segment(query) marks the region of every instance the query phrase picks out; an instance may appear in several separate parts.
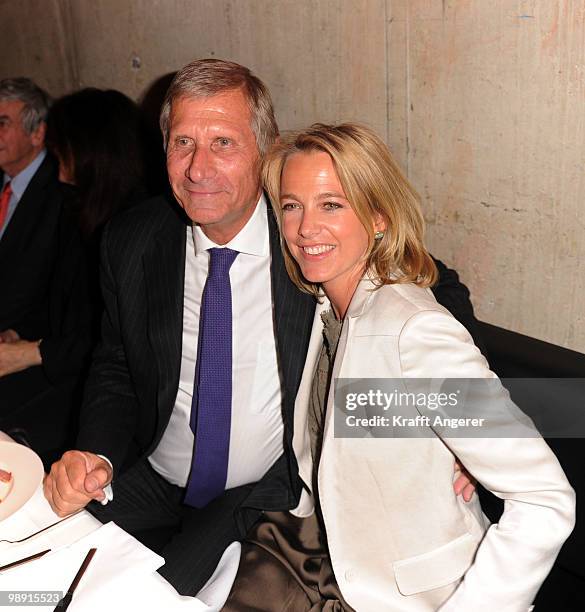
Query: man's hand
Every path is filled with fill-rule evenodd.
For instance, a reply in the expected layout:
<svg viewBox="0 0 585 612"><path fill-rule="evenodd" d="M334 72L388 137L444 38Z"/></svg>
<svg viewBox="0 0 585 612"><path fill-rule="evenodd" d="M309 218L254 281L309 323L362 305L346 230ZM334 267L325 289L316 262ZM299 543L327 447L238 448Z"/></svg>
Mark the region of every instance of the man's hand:
<svg viewBox="0 0 585 612"><path fill-rule="evenodd" d="M112 469L108 462L92 453L83 451L72 450L64 453L61 459L52 465L50 473L44 479L44 494L55 513L60 516L66 516L84 507L93 499L101 501L106 497L103 488L111 482L113 474Z"/></svg>
<svg viewBox="0 0 585 612"><path fill-rule="evenodd" d="M15 342L20 340L20 336L14 329L8 329L0 332L0 343L6 343Z"/></svg>
<svg viewBox="0 0 585 612"><path fill-rule="evenodd" d="M454 490L456 495L462 494L463 498L468 503L472 498L476 488L476 481L462 465L456 460L454 468L457 477L453 484Z"/></svg>
<svg viewBox="0 0 585 612"><path fill-rule="evenodd" d="M35 365L41 365L42 359L39 348L40 341L15 340L17 341L5 341L0 344L0 377L24 370Z"/></svg>

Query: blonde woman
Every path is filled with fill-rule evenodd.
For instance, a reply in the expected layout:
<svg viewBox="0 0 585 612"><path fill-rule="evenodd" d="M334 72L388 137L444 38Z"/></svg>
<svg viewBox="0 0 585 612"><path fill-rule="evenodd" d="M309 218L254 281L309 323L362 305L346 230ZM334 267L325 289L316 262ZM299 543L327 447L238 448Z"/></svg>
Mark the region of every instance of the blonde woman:
<svg viewBox="0 0 585 612"><path fill-rule="evenodd" d="M333 379L496 378L466 330L436 301L428 288L436 278L436 268L423 243L423 221L416 195L379 138L368 129L352 124L329 126L317 124L277 145L264 163L263 178L279 219L287 270L299 288L320 297L305 368L295 407L294 449L305 488L298 507L287 516L272 512L244 546L241 568L226 610L316 610L401 611L526 612L574 524L574 494L554 454L540 437L519 439L443 437L429 428L429 436L416 439L353 439L334 436ZM454 494L451 484L454 455L487 488L506 501L500 523L489 526L475 497L469 504ZM321 591L320 600L311 599L310 589ZM256 594L252 608L248 594L252 588Z"/></svg>

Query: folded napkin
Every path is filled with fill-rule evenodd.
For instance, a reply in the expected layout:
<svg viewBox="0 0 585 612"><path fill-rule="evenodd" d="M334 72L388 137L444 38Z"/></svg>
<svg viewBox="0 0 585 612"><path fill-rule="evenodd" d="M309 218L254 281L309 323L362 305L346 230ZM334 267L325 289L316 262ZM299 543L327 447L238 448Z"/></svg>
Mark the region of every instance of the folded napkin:
<svg viewBox="0 0 585 612"><path fill-rule="evenodd" d="M144 546L114 523L108 523L72 545L48 554L39 559L0 574L0 590L66 591L76 574L88 550L95 547L97 551L74 594L69 611L102 612L109 606L116 610L190 610L196 612L215 612L220 610L227 598L237 571L240 554L240 543L233 543L225 552L213 575L201 592L201 598L182 597L155 571L164 564L164 559ZM19 611L23 612L28 608L20 607ZM31 608L31 612L36 612L38 608Z"/></svg>
<svg viewBox="0 0 585 612"><path fill-rule="evenodd" d="M28 550L31 549L31 553L39 550L39 543L46 548L56 549L76 541L99 528L102 524L87 512L82 512L69 518L60 525L55 526L45 533L19 545L0 543L0 565L10 562L14 557L19 558L26 556ZM44 496L42 483L28 502L11 516L0 522L0 539L17 540L25 537L58 521L62 518L53 512ZM16 550L17 545L22 550Z"/></svg>

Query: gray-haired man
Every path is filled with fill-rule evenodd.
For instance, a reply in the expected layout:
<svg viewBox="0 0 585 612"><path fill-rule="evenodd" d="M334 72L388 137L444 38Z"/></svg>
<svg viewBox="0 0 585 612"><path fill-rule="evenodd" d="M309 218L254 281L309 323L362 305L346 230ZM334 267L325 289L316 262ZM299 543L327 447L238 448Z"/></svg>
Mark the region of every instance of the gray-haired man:
<svg viewBox="0 0 585 612"><path fill-rule="evenodd" d="M31 183L36 175L48 166L44 163L46 155L44 143L49 100L48 95L31 81L25 78L0 80L0 168L2 175L0 186L0 243L4 245L11 237L12 231L11 222L18 207L22 203L21 209L26 206L27 198L23 199ZM4 295L0 315L0 337L5 341L10 334L6 333L6 326L22 325L22 304L11 303L11 297L15 300L14 292L3 291ZM26 303L25 312L30 311L30 304Z"/></svg>
<svg viewBox="0 0 585 612"><path fill-rule="evenodd" d="M211 574L223 550L232 540L241 539L264 511L294 508L301 491L292 444L293 405L304 363L315 306L313 298L295 288L285 270L276 223L260 185L260 158L279 135L268 90L246 67L219 60L196 60L179 71L170 87L161 115L170 184L181 211L159 198L119 217L104 234L102 252L105 311L102 346L96 354L88 386L77 447L52 466L44 491L54 509L63 516L95 500L105 501L107 484L113 480L113 501L92 511L103 520L114 520L133 533L165 527L171 532L161 552L167 562L160 572L183 594L195 594ZM472 313L465 287L455 284L468 313ZM227 287L232 297L213 301L214 296L224 295ZM125 463L132 466L121 475Z"/></svg>
<svg viewBox="0 0 585 612"><path fill-rule="evenodd" d="M61 220L63 193L58 181L56 164L45 150L45 128L50 99L47 93L26 77L0 80L0 289L0 429L25 428L33 445L39 451L63 440L66 430L66 414L57 414L66 403L62 381L55 380L42 364L44 351L50 351L50 342L40 348L39 341L51 335L51 319L56 314L48 312L52 278L61 244L69 237Z"/></svg>

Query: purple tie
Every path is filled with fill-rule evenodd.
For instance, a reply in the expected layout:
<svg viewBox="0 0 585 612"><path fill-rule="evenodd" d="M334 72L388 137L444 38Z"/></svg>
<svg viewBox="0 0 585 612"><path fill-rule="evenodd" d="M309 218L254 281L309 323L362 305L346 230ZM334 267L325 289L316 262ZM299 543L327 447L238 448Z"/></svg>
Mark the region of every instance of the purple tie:
<svg viewBox="0 0 585 612"><path fill-rule="evenodd" d="M195 440L191 471L186 490L184 503L199 508L205 507L209 502L224 492L226 483L229 451L232 394L232 304L229 271L239 252L224 248L211 248L210 253L209 271L202 298L197 358L190 424Z"/></svg>

